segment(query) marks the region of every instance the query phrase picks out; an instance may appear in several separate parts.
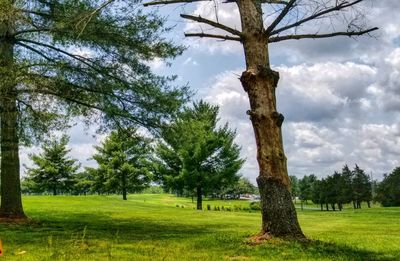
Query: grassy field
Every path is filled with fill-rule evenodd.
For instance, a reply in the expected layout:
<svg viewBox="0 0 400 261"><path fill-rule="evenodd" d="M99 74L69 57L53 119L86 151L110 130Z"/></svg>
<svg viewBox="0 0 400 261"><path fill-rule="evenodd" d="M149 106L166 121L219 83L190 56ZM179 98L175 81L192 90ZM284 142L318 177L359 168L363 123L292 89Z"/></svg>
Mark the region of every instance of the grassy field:
<svg viewBox="0 0 400 261"><path fill-rule="evenodd" d="M16 225L0 224L0 234L4 247L4 255L0 260L161 260L384 260L400 260L400 208L374 208L357 210L347 209L342 212L324 212L309 210L299 211L299 219L305 234L314 241L309 243L289 242L273 240L260 245L251 245L248 239L260 229L260 214L256 212L196 211L190 199L178 198L168 195L129 195L128 201L124 202L118 196L84 196L78 197L68 196L29 196L23 198L26 212L32 220L30 223ZM250 203L243 201L205 201L203 205L233 207L239 205L246 207Z"/></svg>

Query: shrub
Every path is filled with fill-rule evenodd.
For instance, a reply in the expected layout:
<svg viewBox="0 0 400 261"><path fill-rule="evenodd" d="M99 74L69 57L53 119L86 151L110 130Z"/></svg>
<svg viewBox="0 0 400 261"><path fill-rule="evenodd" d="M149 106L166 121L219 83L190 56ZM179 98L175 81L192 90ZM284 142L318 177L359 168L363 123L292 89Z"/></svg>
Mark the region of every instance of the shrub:
<svg viewBox="0 0 400 261"><path fill-rule="evenodd" d="M257 211L261 210L261 206L259 201L257 202L251 202L250 204L250 208L251 210L255 210Z"/></svg>

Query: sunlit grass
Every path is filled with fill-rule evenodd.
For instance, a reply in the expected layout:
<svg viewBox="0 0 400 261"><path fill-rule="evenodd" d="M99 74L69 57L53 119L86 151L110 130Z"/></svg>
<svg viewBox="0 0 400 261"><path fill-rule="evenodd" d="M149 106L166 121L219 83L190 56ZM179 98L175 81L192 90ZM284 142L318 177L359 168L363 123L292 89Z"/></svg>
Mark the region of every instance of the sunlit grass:
<svg viewBox="0 0 400 261"><path fill-rule="evenodd" d="M123 201L117 196L85 196L78 197L68 196L28 196L23 198L26 212L32 220L30 223L17 225L0 224L0 237L3 241L4 249L4 260L291 260L400 260L400 208L376 208L356 210L349 208L342 212L323 212L312 210L298 211L299 219L306 236L316 241L309 243L287 242L279 240L273 240L261 245L249 244L248 238L258 232L261 222L259 213L244 211L239 212L227 211L198 211L193 209L195 205L190 198L179 198L169 195L139 195L129 195L128 201ZM249 201L224 201L212 200L204 201L204 205L231 207L237 206L248 207Z"/></svg>

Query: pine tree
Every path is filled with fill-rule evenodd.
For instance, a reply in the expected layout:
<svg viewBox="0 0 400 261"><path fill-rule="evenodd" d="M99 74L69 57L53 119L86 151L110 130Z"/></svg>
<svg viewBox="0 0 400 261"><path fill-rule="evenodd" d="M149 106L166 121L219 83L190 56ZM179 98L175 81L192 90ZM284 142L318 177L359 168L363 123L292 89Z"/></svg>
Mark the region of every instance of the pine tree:
<svg viewBox="0 0 400 261"><path fill-rule="evenodd" d="M150 160L152 152L150 145L151 140L138 134L136 129L120 129L111 133L101 145L95 147L97 151L93 158L99 165L95 172L95 179L101 179L97 183L102 185L102 191L122 194L123 200L127 200L127 194L130 192L139 192L148 186L152 178L151 169L151 164Z"/></svg>
<svg viewBox="0 0 400 261"><path fill-rule="evenodd" d="M156 58L166 59L180 54L182 50L163 38L163 20L150 13L143 13L136 3L121 1L108 1L105 5L96 0L0 0L0 85L1 176L1 198L0 217L9 218L25 218L20 195L19 145L39 141L52 129L61 129L67 126L71 118L81 115L87 124L96 123L103 129L112 126L141 125L147 127L157 127L167 116L175 111L186 99L186 88L181 89L170 87L170 78L158 77L153 74L149 66L145 64Z"/></svg>
<svg viewBox="0 0 400 261"><path fill-rule="evenodd" d="M74 177L80 167L80 165L76 159L73 159L68 156L71 150L66 147L70 138L64 135L59 141L55 139L45 143L42 147L43 152L40 154L34 154L29 156L35 166L34 168L27 168L27 182L32 182L37 192L50 192L54 195L56 195L60 192L69 192L72 190L74 183Z"/></svg>
<svg viewBox="0 0 400 261"><path fill-rule="evenodd" d="M396 167L391 173L387 175L385 173L383 181L378 185L377 190L377 194L375 198L378 201L385 207L396 206L400 206L400 167Z"/></svg>
<svg viewBox="0 0 400 261"><path fill-rule="evenodd" d="M199 103L195 103L192 108L186 108L178 115L177 119L163 129L161 134L162 140L159 144L156 151L159 159L158 166L158 178L166 188L191 191L195 191L197 199L197 209L202 209L202 197L211 191L215 188L236 182L239 178L237 174L244 162L240 157L240 147L233 142L236 135L234 131L230 130L227 124L218 128L218 114L219 108L200 101Z"/></svg>

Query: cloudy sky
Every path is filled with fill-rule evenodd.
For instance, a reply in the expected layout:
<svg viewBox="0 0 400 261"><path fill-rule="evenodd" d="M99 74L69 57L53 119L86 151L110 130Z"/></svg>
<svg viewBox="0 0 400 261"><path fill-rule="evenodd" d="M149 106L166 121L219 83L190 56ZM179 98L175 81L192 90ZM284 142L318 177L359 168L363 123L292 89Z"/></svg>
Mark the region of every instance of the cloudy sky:
<svg viewBox="0 0 400 261"><path fill-rule="evenodd" d="M274 70L280 71L281 80L277 90L278 110L285 115L285 122L283 126L284 144L288 160L289 174L299 176L313 173L319 176L327 175L347 164L353 166L357 164L378 179L385 173L400 165L400 15L400 0L375 1L371 0L363 6L369 25L381 29L371 37L364 37L353 39L345 37L323 40L290 41L273 44L270 48L271 63ZM254 137L250 122L245 112L249 109L248 101L238 79L245 67L243 51L240 44L206 39L184 39L183 31L199 31L210 32L210 28L180 20L178 13L198 14L215 20L217 11L219 21L240 29L238 12L234 4L213 3L213 1L189 5L159 8L160 12L168 18L169 24L175 25L172 36L176 42L186 45L188 49L182 56L172 61L172 66L166 67L164 62L157 60L150 64L154 70L161 74L177 74L179 84L188 83L196 93L195 99L202 99L221 106L221 122L229 122L230 126L238 130L237 143L241 145L243 157L248 158L241 173L253 181L258 174ZM72 155L86 165L94 165L92 161L87 160L93 152L93 147L102 137L92 137L93 130L84 131L80 124L70 130ZM29 164L26 154L37 151L37 148L23 149L21 157L23 163ZM310 32L316 28L309 27Z"/></svg>

